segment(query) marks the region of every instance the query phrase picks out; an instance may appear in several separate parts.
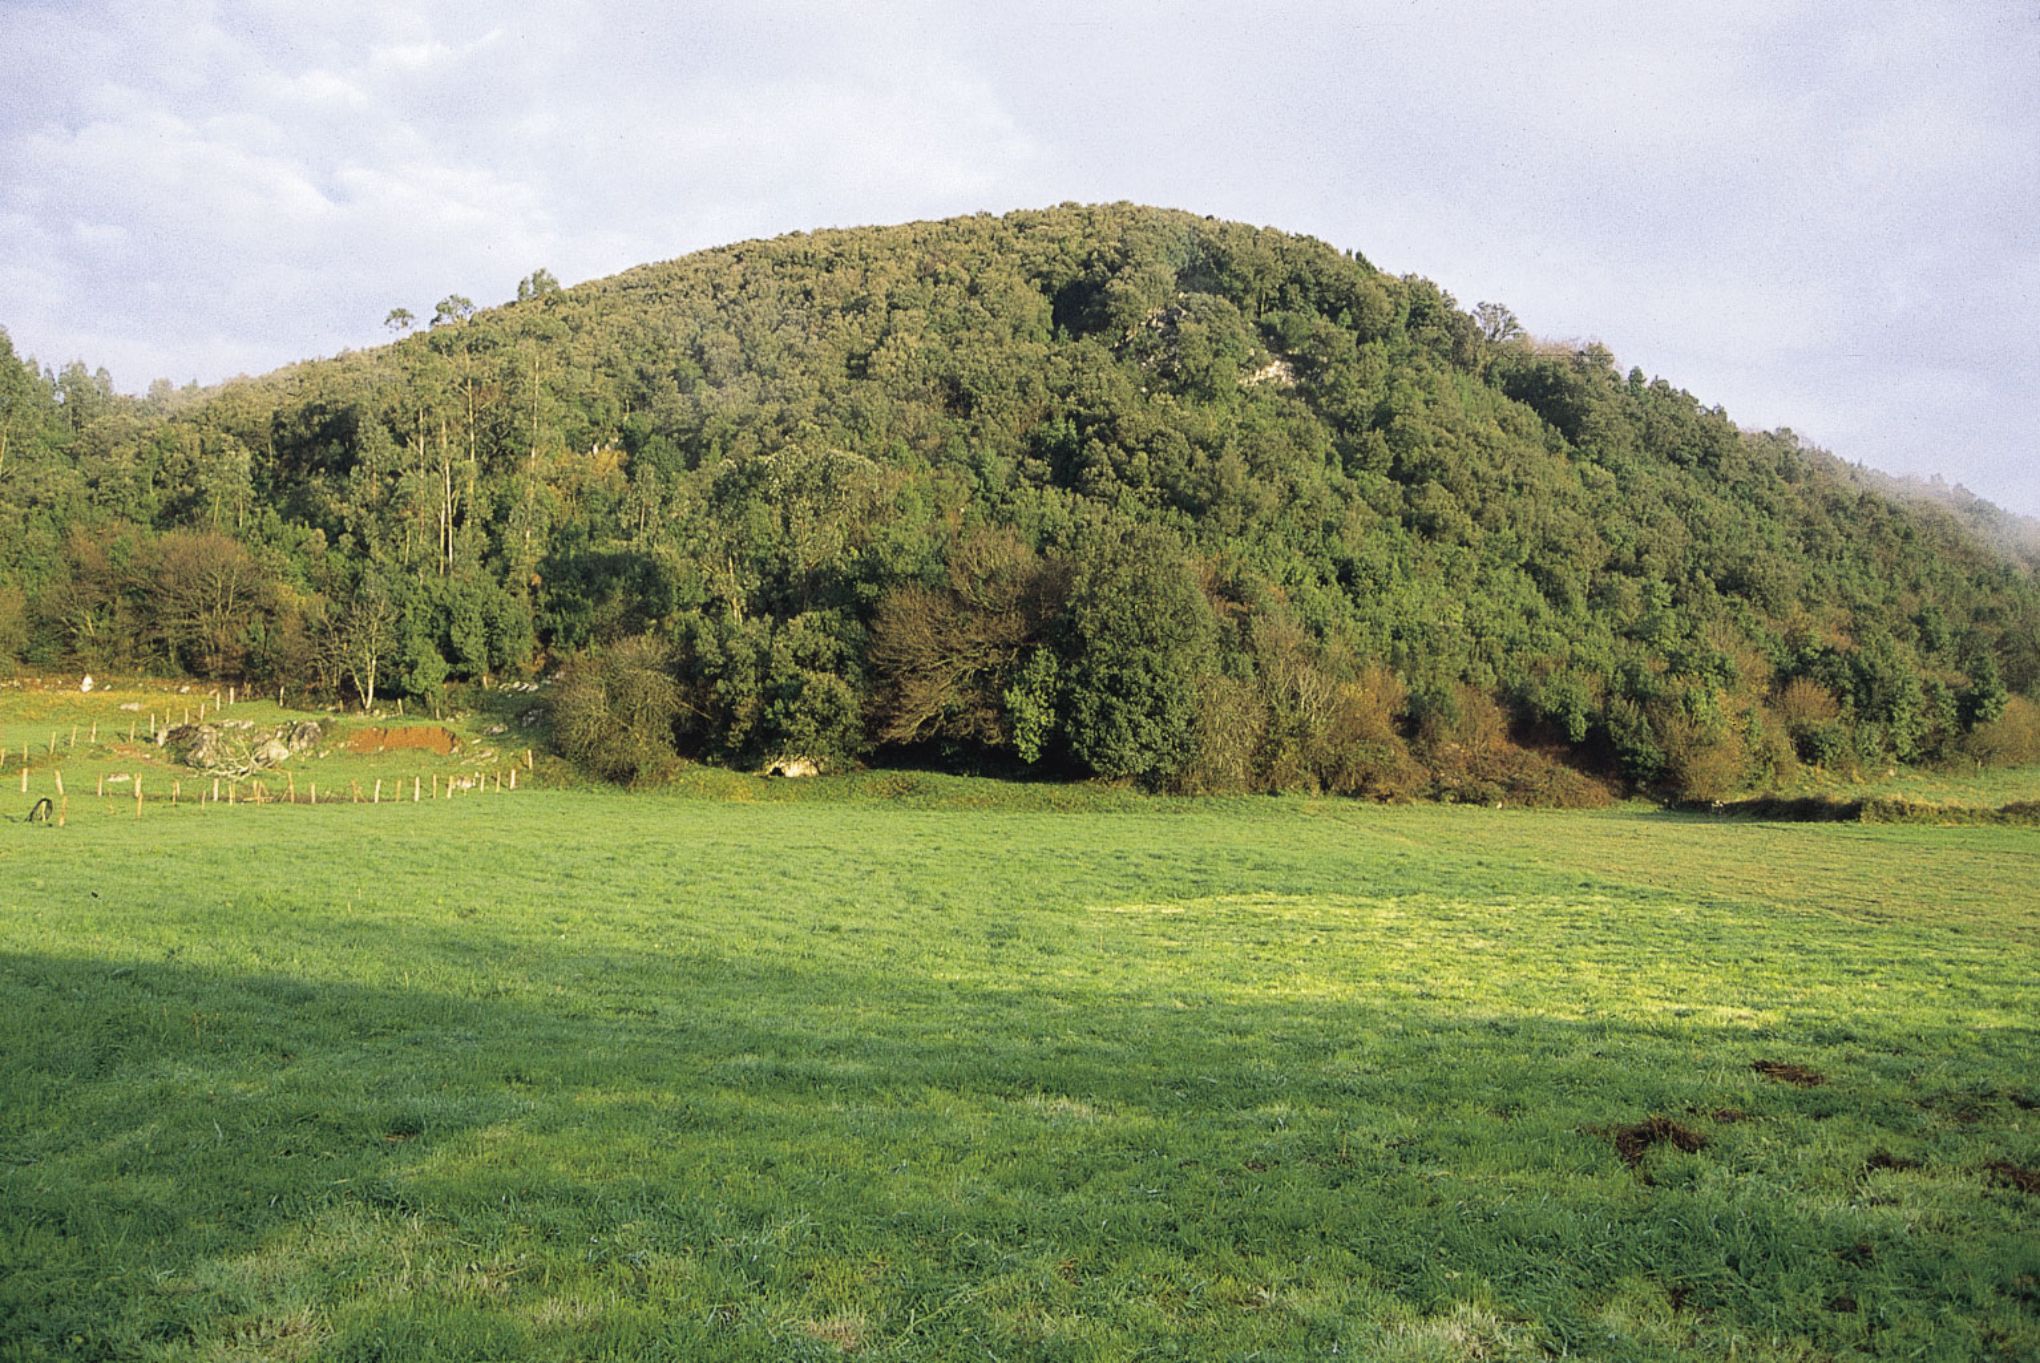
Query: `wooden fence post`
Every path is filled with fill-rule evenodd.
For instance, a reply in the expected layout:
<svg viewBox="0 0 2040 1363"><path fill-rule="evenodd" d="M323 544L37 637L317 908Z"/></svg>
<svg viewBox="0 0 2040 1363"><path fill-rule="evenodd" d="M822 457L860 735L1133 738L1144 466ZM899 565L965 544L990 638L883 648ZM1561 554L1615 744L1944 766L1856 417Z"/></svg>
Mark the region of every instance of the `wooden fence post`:
<svg viewBox="0 0 2040 1363"><path fill-rule="evenodd" d="M56 794L61 799L64 795L64 787L61 770L53 770L53 772Z"/></svg>
<svg viewBox="0 0 2040 1363"><path fill-rule="evenodd" d="M421 781L419 777L414 774L413 789L413 800L414 804L419 803L421 799Z"/></svg>
<svg viewBox="0 0 2040 1363"><path fill-rule="evenodd" d="M381 778L377 778L374 784L372 803L379 804L383 783Z"/></svg>
<svg viewBox="0 0 2040 1363"><path fill-rule="evenodd" d="M181 780L173 780L171 800L172 805L175 806L179 804L181 796Z"/></svg>
<svg viewBox="0 0 2040 1363"><path fill-rule="evenodd" d="M134 783L135 805L135 817L138 821L142 817L143 797L143 788L139 775Z"/></svg>

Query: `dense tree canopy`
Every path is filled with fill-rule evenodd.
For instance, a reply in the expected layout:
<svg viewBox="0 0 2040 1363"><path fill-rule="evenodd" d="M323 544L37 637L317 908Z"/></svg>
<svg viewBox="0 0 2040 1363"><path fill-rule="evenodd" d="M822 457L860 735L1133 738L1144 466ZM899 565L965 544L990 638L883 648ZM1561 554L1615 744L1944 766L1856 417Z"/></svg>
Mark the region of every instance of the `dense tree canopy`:
<svg viewBox="0 0 2040 1363"><path fill-rule="evenodd" d="M393 344L227 384L126 399L79 363L52 374L0 345L0 660L288 680L364 701L583 658L561 728L600 771L639 778L664 769L649 734L688 757L752 765L795 754L835 764L884 756L1119 776L1180 788L1309 788L1484 798L1579 796L1580 772L1711 795L1763 780L1796 761L1843 765L2016 752L2040 678L2040 590L1997 519L1903 498L1783 432L1753 435L1664 381L1621 370L1604 348L1541 344L1499 303L1464 312L1447 293L1307 238L1120 204L784 237L701 253L566 290L536 269L511 304L486 311L449 294L424 328L392 309Z"/></svg>

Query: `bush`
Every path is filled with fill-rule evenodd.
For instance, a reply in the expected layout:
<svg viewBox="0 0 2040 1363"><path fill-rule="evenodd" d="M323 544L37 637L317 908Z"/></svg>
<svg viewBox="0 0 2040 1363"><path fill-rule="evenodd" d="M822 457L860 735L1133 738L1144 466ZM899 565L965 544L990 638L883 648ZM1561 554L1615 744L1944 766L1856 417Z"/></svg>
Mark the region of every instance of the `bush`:
<svg viewBox="0 0 2040 1363"><path fill-rule="evenodd" d="M1832 692L1811 678L1799 677L1787 682L1772 706L1799 761L1821 767L1830 767L1846 762L1849 756L1848 735L1842 717L1842 708Z"/></svg>
<svg viewBox="0 0 2040 1363"><path fill-rule="evenodd" d="M1963 740L1962 751L1984 765L2008 766L2040 763L2040 705L2022 696L2008 696L1998 718L1978 726Z"/></svg>
<svg viewBox="0 0 2040 1363"><path fill-rule="evenodd" d="M682 713L682 695L672 673L673 658L668 647L651 637L640 637L597 648L572 662L563 672L552 699L554 742L561 754L597 776L621 783L641 784L670 776L678 764L674 731Z"/></svg>
<svg viewBox="0 0 2040 1363"><path fill-rule="evenodd" d="M1719 713L1719 708L1709 697L1696 716L1691 706L1667 702L1659 704L1654 726L1661 737L1666 759L1666 775L1677 794L1690 799L1713 801L1727 797L1747 782L1749 755L1742 731Z"/></svg>
<svg viewBox="0 0 2040 1363"><path fill-rule="evenodd" d="M1169 783L1171 790L1186 794L1217 794L1261 788L1263 779L1259 764L1269 722L1268 708L1253 682L1221 675L1207 675L1199 682L1190 758Z"/></svg>
<svg viewBox="0 0 2040 1363"><path fill-rule="evenodd" d="M1354 681L1342 683L1335 693L1333 715L1319 772L1325 788L1333 792L1390 801L1413 799L1422 793L1428 775L1411 754L1398 729L1398 720L1408 703L1408 690L1394 673L1380 664L1369 664Z"/></svg>
<svg viewBox="0 0 2040 1363"><path fill-rule="evenodd" d="M10 667L18 663L27 651L28 641L28 619L26 598L19 589L9 586L0 586L0 667Z"/></svg>
<svg viewBox="0 0 2040 1363"><path fill-rule="evenodd" d="M1540 751L1519 745L1510 738L1507 716L1490 695L1463 684L1425 698L1419 723L1418 755L1430 769L1432 794L1441 799L1465 803L1516 804L1574 808L1597 807L1611 802L1606 787Z"/></svg>

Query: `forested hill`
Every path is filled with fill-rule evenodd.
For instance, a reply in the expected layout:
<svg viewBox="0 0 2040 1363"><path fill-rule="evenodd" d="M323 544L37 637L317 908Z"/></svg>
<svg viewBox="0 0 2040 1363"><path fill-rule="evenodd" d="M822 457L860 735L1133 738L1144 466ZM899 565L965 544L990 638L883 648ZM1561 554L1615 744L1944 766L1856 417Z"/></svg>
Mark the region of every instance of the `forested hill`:
<svg viewBox="0 0 2040 1363"><path fill-rule="evenodd" d="M2040 682L2040 598L2031 567L1974 536L1951 511L1894 499L1785 433L1751 435L1669 383L1621 370L1606 350L1532 340L1503 307L1464 310L1445 292L1314 240L1171 212L1115 204L810 234L715 249L563 291L539 270L510 305L478 312L457 296L391 345L205 389L122 399L80 365L53 375L0 352L0 661L282 680L357 701L566 663L554 710L562 748L608 776L648 779L680 756L723 762L910 760L1133 778L1173 789L1312 788L1390 795L1584 800L1617 783L1722 795L1791 768L2022 755Z"/></svg>

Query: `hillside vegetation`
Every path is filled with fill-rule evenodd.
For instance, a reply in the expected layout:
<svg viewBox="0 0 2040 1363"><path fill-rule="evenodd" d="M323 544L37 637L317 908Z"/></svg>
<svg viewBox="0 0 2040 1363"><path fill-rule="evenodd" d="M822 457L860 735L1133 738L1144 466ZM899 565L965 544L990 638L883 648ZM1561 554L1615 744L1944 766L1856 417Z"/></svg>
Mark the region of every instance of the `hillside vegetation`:
<svg viewBox="0 0 2040 1363"><path fill-rule="evenodd" d="M457 296L395 344L216 387L125 400L78 364L54 375L0 353L0 660L255 680L370 702L565 662L553 709L562 751L614 780L656 780L683 757L750 767L801 757L831 768L877 759L1099 776L1188 791L1274 789L1586 804L1621 784L1711 798L1790 780L1802 762L1829 769L2040 757L2040 590L2003 519L1897 497L1790 435L1741 433L1722 412L1589 346L1541 344L1495 304L1465 311L1445 292L1309 238L1120 204L791 236L704 252L563 291L538 270L511 305L481 312Z"/></svg>

